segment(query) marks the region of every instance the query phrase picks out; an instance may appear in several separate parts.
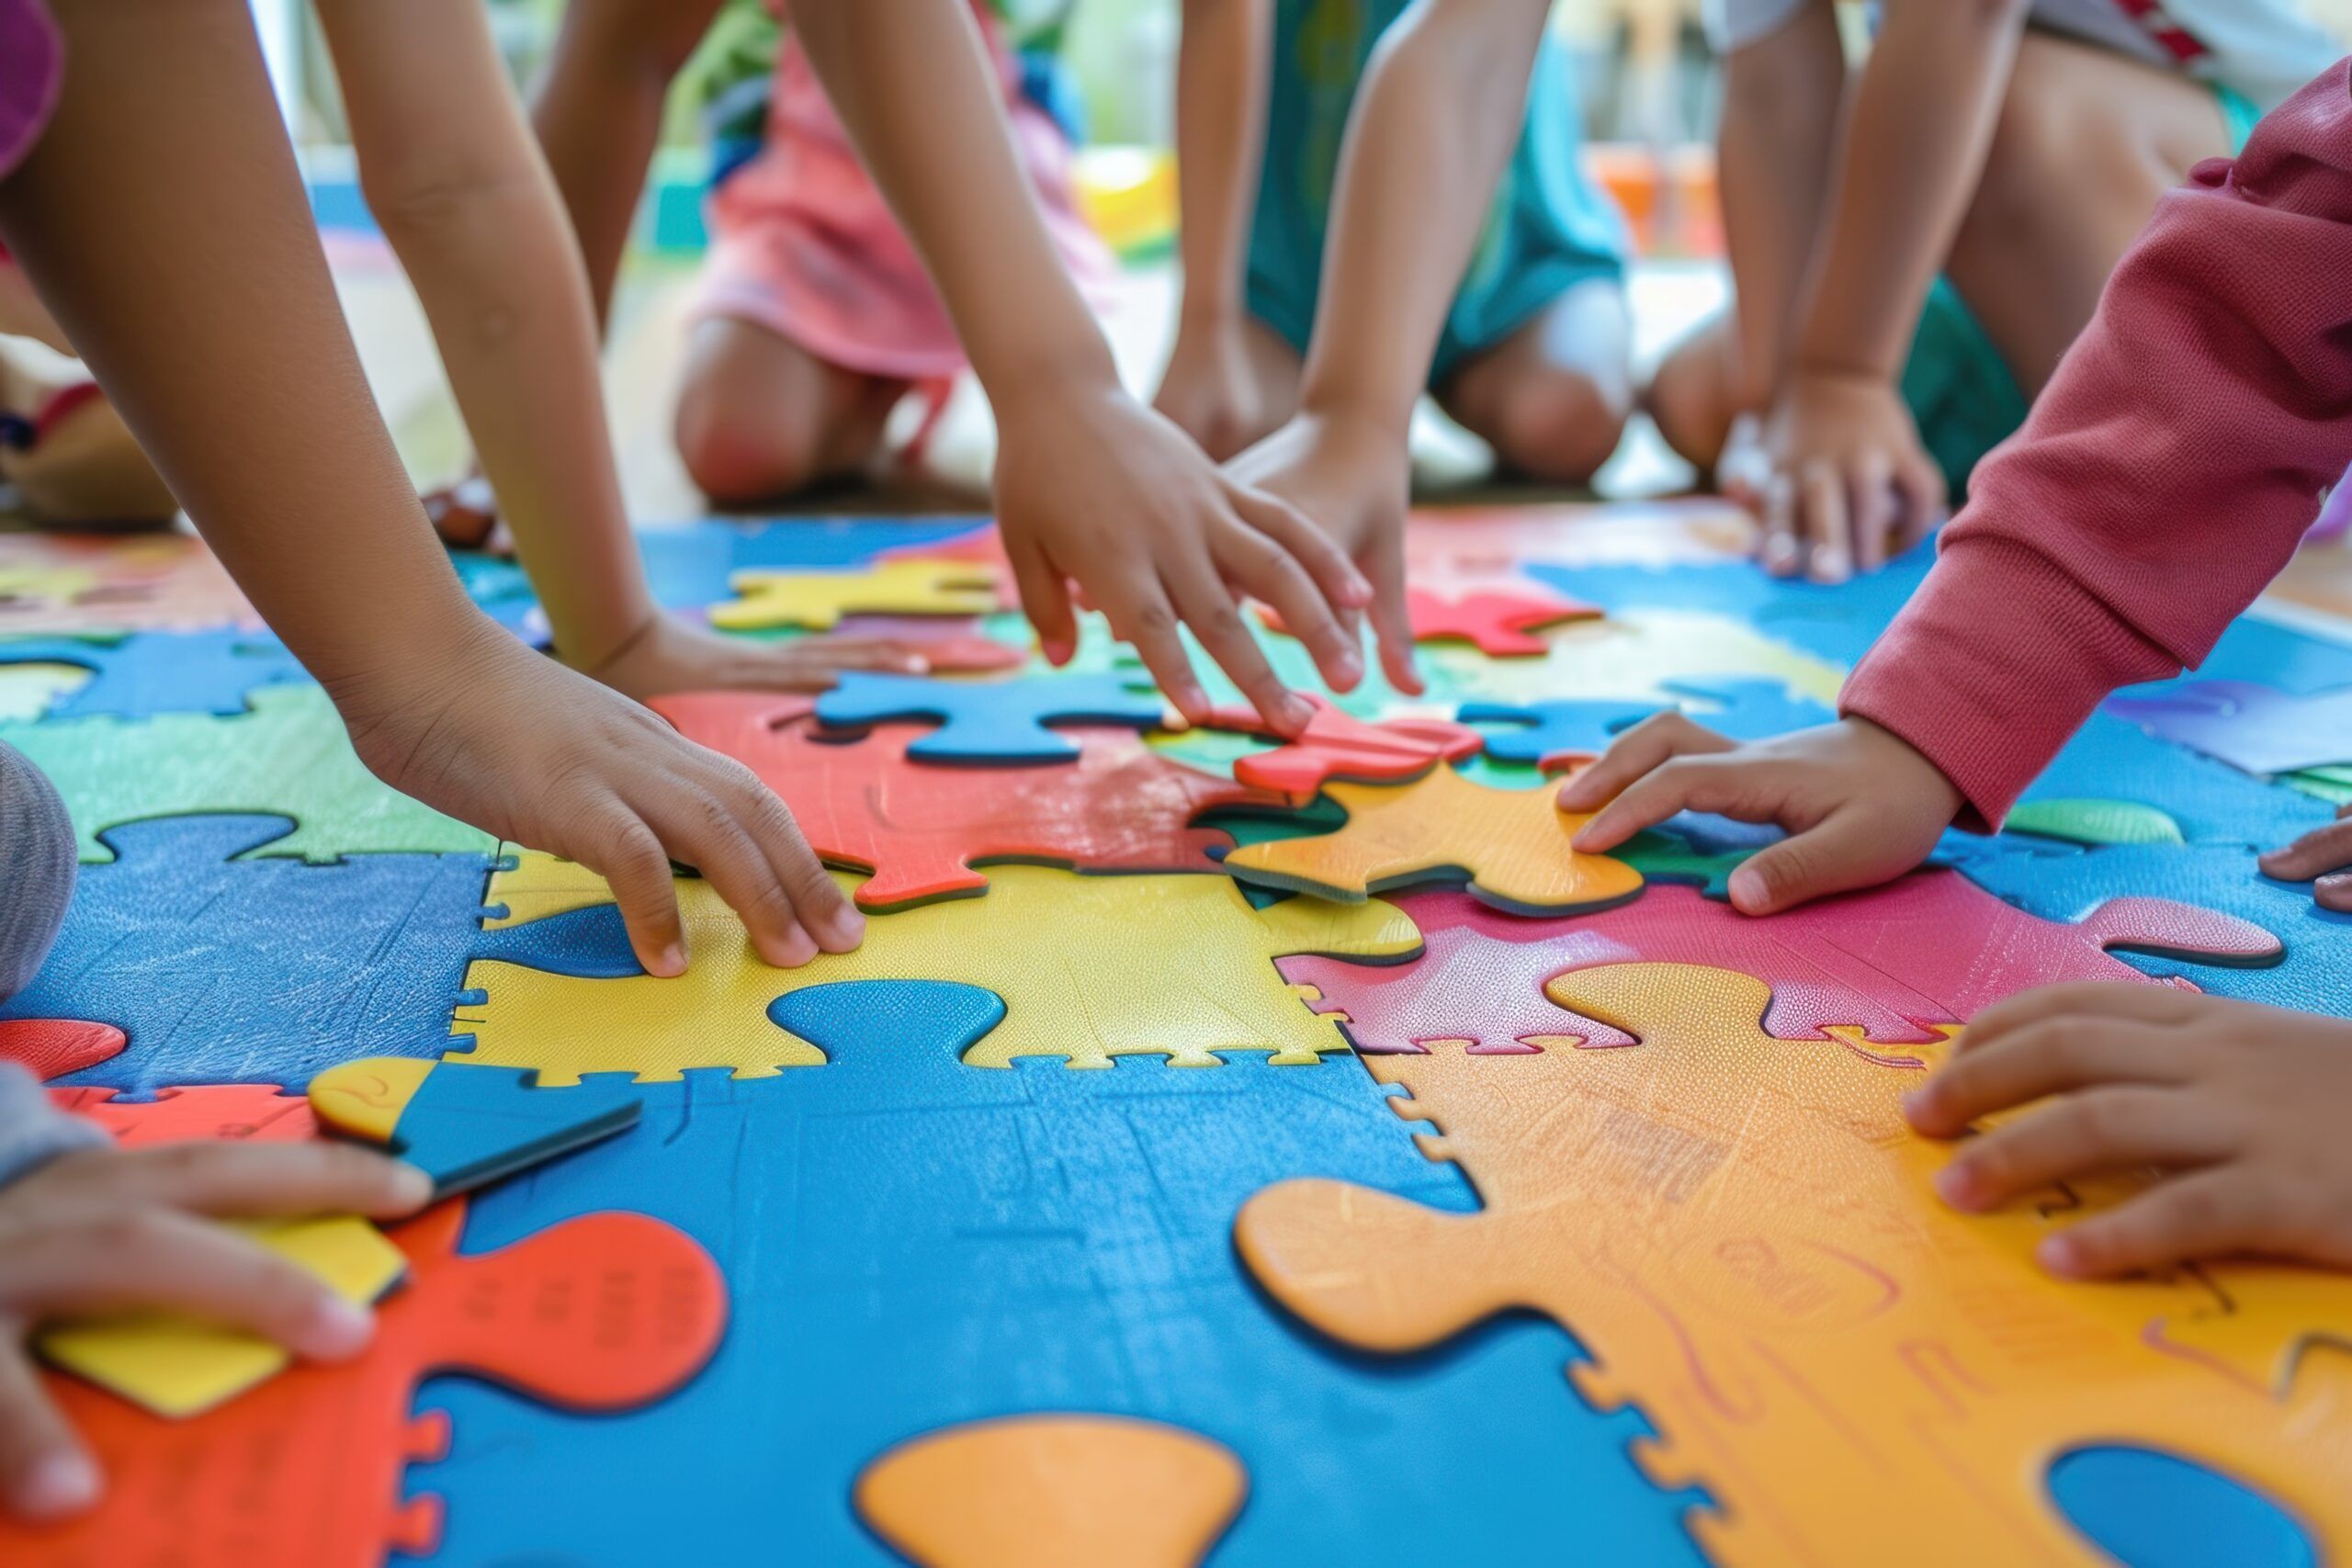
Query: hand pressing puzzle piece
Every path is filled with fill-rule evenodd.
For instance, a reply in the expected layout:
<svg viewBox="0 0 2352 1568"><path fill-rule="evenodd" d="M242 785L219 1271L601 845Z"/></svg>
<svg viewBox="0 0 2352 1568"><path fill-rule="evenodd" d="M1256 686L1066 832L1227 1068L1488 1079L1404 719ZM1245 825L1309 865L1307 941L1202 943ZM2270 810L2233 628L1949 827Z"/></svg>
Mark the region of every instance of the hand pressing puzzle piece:
<svg viewBox="0 0 2352 1568"><path fill-rule="evenodd" d="M558 1090L538 1089L532 1072L403 1057L376 1057L343 1064L312 1078L306 1094L320 1123L345 1136L378 1145L432 1177L435 1196L448 1198L634 1127L641 1111L642 1097L607 1082Z"/></svg>
<svg viewBox="0 0 2352 1568"><path fill-rule="evenodd" d="M1225 1051L1272 1051L1274 1064L1307 1065L1347 1045L1331 1021L1310 1014L1272 967L1273 957L1300 953L1340 953L1374 962L1406 960L1421 947L1414 928L1385 902L1341 906L1305 898L1254 910L1229 879L1214 875L1093 877L1013 864L994 872L987 897L931 904L870 919L862 947L786 971L768 966L751 952L741 920L699 880L676 883L693 962L682 977L587 980L498 961L476 962L465 981L485 999L459 1005L450 1031L475 1043L452 1059L539 1070L542 1086L569 1086L582 1073L629 1072L657 1082L695 1067L732 1067L740 1077L769 1077L781 1068L823 1065L823 1053L771 1023L772 1005L797 991L839 980L915 979L958 982L997 993L1008 1016L963 1056L968 1066L1005 1067L1019 1056L1063 1056L1073 1066L1109 1068L1115 1055L1167 1055L1172 1066L1217 1066Z"/></svg>
<svg viewBox="0 0 2352 1568"><path fill-rule="evenodd" d="M1416 641L1464 641L1490 658L1523 658L1545 654L1549 644L1534 633L1575 620L1598 618L1603 613L1597 607L1547 590L1526 586L1505 589L1471 590L1453 595L1421 588L1408 589L1407 614ZM1288 634L1278 614L1269 607L1261 609L1261 619L1270 629Z"/></svg>
<svg viewBox="0 0 2352 1568"><path fill-rule="evenodd" d="M1114 676L1035 676L999 682L966 682L851 671L817 701L814 712L820 725L857 730L886 721L935 719L940 727L907 747L907 755L920 761L976 764L1042 764L1074 761L1082 750L1077 739L1046 727L1057 724L1091 724L1144 728L1159 723L1167 712L1159 699Z"/></svg>
<svg viewBox="0 0 2352 1568"><path fill-rule="evenodd" d="M1425 936L1427 956L1408 967L1373 970L1321 958L1286 958L1277 964L1286 978L1318 988L1321 1008L1344 1013L1354 1046L1364 1053L1417 1053L1432 1042L1468 1041L1474 1052L1505 1053L1576 1041L1592 1046L1631 1043L1622 1033L1552 1005L1579 970L1640 962L1709 966L1754 975L1770 989L1761 1029L1780 1040L1822 1040L1840 1025L1859 1029L1872 1044L1930 1043L1993 1002L2041 985L2086 980L2165 984L2109 955L2110 947L2228 964L2277 961L2278 942L2251 922L2162 899L2113 899L2071 925L2040 919L1992 897L1952 870L1919 871L1880 888L1819 901L1765 919L1747 917L1689 886L1651 886L1634 902L1563 920L1532 921L1498 914L1458 893L1419 893L1396 901Z"/></svg>
<svg viewBox="0 0 2352 1568"><path fill-rule="evenodd" d="M1555 986L1560 1001L1642 1042L1624 1049L1478 1057L1455 1050L1366 1059L1375 1077L1410 1091L1398 1113L1436 1129L1424 1149L1464 1168L1487 1204L1481 1213L1455 1215L1333 1180L1285 1181L1250 1200L1234 1230L1246 1266L1289 1309L1351 1347L1417 1352L1510 1307L1534 1307L1568 1327L1593 1358L1570 1369L1586 1400L1605 1410L1636 1403L1661 1435L1634 1456L1660 1484L1703 1483L1717 1506L1692 1521L1702 1550L1724 1568L1822 1562L2086 1562L2094 1554L2052 1508L2044 1478L2052 1462L2082 1444L2129 1443L2173 1453L2253 1483L2317 1529L2325 1561L2352 1549L2352 1408L2279 1397L2227 1364L2175 1348L2180 1335L2228 1314L2238 1335L2284 1347L2343 1309L2343 1280L2274 1269L2218 1267L2126 1283L2064 1284L2040 1271L2030 1258L2056 1207L1965 1217L1935 1199L1928 1179L1951 1152L1908 1133L1897 1102L1924 1075L1832 1041L1808 1044L1770 1040L1755 1024L1770 996L1762 981L1719 969L1637 964L1588 971ZM2078 1213L2104 1196L2070 1191L2051 1201ZM2222 1560L2186 1542L2184 1561Z"/></svg>
<svg viewBox="0 0 2352 1568"><path fill-rule="evenodd" d="M1238 1460L1223 1446L1182 1428L1125 1416L1034 1415L972 1423L911 1438L875 1461L859 1477L854 1499L859 1515L878 1536L921 1568L1194 1568L1233 1522L1248 1492L1248 1477Z"/></svg>
<svg viewBox="0 0 2352 1568"><path fill-rule="evenodd" d="M742 761L790 803L799 829L825 861L872 874L856 895L861 908L876 910L985 891L989 878L974 867L1001 861L1069 865L1091 871L1209 871L1211 851L1231 847L1230 834L1189 824L1216 807L1281 808L1285 797L1191 770L1155 753L1133 732L1101 728L1080 732L1075 764L1002 768L978 783L967 772L916 762L909 754L921 731L886 725L854 744L824 739L808 720L808 700L729 693L700 693L654 698L651 705L688 738ZM515 877L503 873L491 888L493 904Z"/></svg>
<svg viewBox="0 0 2352 1568"><path fill-rule="evenodd" d="M1350 813L1347 823L1335 833L1248 845L1227 855L1226 867L1242 880L1345 900L1427 881L1467 881L1471 895L1499 908L1524 914L1559 913L1623 900L1641 891L1642 877L1620 860L1570 850L1568 838L1590 818L1560 811L1553 787L1509 791L1476 784L1444 766L1419 780L1394 788L1335 784L1326 792Z"/></svg>
<svg viewBox="0 0 2352 1568"><path fill-rule="evenodd" d="M2191 749L2249 773L2268 776L2352 761L2352 686L2301 695L2250 682L2197 679L2151 695L2115 695L2106 700L2105 710L2142 727L2148 734Z"/></svg>
<svg viewBox="0 0 2352 1568"><path fill-rule="evenodd" d="M913 558L853 570L796 572L760 570L737 571L729 580L740 599L712 606L708 614L711 625L729 631L796 627L817 631L832 630L847 614L965 615L987 615L1002 607L999 574L989 566Z"/></svg>
<svg viewBox="0 0 2352 1568"><path fill-rule="evenodd" d="M429 1554L440 1535L439 1506L429 1498L400 1502L403 1467L446 1455L449 1433L446 1416L410 1416L418 1384L437 1372L464 1372L573 1411L621 1411L662 1398L687 1382L712 1356L726 1316L726 1286L707 1254L683 1232L639 1214L603 1213L572 1219L492 1253L459 1255L465 1201L443 1203L390 1233L407 1260L409 1282L379 1307L377 1335L363 1356L341 1365L304 1364L197 1420L171 1423L55 1375L46 1390L91 1449L108 1485L99 1507L62 1526L32 1527L0 1517L0 1560L74 1568L152 1562L325 1568L376 1568L390 1551Z"/></svg>

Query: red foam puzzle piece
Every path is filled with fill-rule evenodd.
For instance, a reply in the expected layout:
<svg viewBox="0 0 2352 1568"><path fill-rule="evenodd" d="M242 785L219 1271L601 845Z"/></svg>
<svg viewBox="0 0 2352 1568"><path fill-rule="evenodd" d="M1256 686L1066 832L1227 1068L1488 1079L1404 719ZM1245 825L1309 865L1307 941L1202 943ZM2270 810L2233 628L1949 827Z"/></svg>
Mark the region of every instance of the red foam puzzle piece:
<svg viewBox="0 0 2352 1568"><path fill-rule="evenodd" d="M1370 723L1318 697L1309 694L1305 699L1315 707L1315 715L1298 737L1272 750L1237 760L1233 769L1236 782L1281 794L1300 805L1311 800L1327 782L1389 783L1416 778L1439 762L1465 760L1482 749L1483 736L1468 727L1441 718L1398 717ZM1248 708L1219 708L1208 721L1217 728L1262 733L1260 716Z"/></svg>
<svg viewBox="0 0 2352 1568"><path fill-rule="evenodd" d="M196 1139L279 1142L302 1140L316 1135L317 1126L306 1097L282 1092L278 1085L193 1085L161 1090L152 1102L120 1102L114 1089L59 1088L49 1090L52 1103L60 1109L98 1122L124 1146L141 1146Z"/></svg>
<svg viewBox="0 0 2352 1568"><path fill-rule="evenodd" d="M1371 1054L1420 1054L1432 1040L1469 1040L1471 1052L1523 1053L1546 1037L1579 1036L1588 1047L1633 1043L1623 1031L1567 1012L1545 998L1544 982L1567 971L1626 963L1683 964L1737 971L1765 981L1773 994L1762 1027L1776 1039L1822 1040L1829 1024L1861 1028L1875 1043L1929 1043L1941 1037L1935 1025L1962 1023L1993 1002L2035 986L2080 980L2119 980L2196 988L2184 978L2155 979L2109 954L2109 947L2239 964L2274 959L2283 951L2274 935L2242 919L2161 898L2115 898L2073 924L2045 920L1996 898L1953 870L1918 871L1880 889L1827 899L1767 918L1747 917L1693 887L1651 884L1637 900L1592 914L1537 920L1501 913L1457 892L1429 892L1393 899L1425 933L1426 955L1415 964L1376 969L1311 955L1277 960L1285 979L1319 987L1318 1011L1343 1011L1357 1049Z"/></svg>
<svg viewBox="0 0 2352 1568"><path fill-rule="evenodd" d="M822 859L872 873L856 896L862 908L881 909L985 890L988 878L972 867L993 859L1126 872L1213 870L1209 850L1232 847L1229 833L1187 826L1195 817L1218 807L1283 807L1286 797L1193 770L1152 751L1131 730L1105 728L1068 730L1083 748L1076 764L991 768L978 782L969 771L911 761L906 749L927 727L877 723L862 740L819 739L805 699L738 693L697 693L655 698L651 705L689 738L744 761L790 802L797 822Z"/></svg>
<svg viewBox="0 0 2352 1568"><path fill-rule="evenodd" d="M0 1021L0 1061L12 1062L29 1069L38 1079L47 1080L62 1077L107 1060L119 1053L128 1043L123 1030L102 1022L69 1020L19 1020Z"/></svg>
<svg viewBox="0 0 2352 1568"><path fill-rule="evenodd" d="M692 1378L715 1350L726 1316L725 1285L712 1258L684 1233L644 1215L605 1213L578 1217L487 1255L457 1254L466 1203L454 1199L389 1233L409 1258L408 1282L379 1306L377 1334L366 1354L347 1364L302 1364L195 1420L167 1421L63 1374L44 1374L45 1389L93 1450L108 1482L105 1501L90 1515L44 1529L0 1517L0 1561L48 1568L115 1568L127 1563L237 1564L248 1568L375 1568L390 1551L431 1551L441 1529L437 1499L400 1500L404 1465L447 1453L447 1419L410 1417L416 1385L435 1372L465 1372L572 1411L618 1411L660 1398Z"/></svg>
<svg viewBox="0 0 2352 1568"><path fill-rule="evenodd" d="M1421 588L1408 589L1407 596L1408 617L1416 641L1459 640L1469 642L1488 657L1530 657L1544 654L1548 645L1533 633L1567 621L1598 617L1604 614L1600 607L1544 590L1516 587L1446 593ZM1268 628L1288 634L1276 610L1263 606L1260 613Z"/></svg>

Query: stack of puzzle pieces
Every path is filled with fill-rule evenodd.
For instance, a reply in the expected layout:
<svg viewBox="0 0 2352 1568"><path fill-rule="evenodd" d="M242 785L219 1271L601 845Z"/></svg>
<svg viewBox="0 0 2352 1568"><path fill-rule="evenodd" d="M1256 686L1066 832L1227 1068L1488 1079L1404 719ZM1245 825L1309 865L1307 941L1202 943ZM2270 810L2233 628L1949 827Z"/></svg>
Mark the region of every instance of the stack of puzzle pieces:
<svg viewBox="0 0 2352 1568"><path fill-rule="evenodd" d="M2305 1562L2352 1552L2352 1279L2246 1264L2101 1287L2058 1284L2030 1263L2036 1239L2129 1183L1973 1218L1940 1207L1928 1179L1950 1151L1909 1135L1896 1107L1984 1005L2058 979L2171 984L2318 1010L2352 1011L2352 922L2256 874L2253 853L2328 820L2352 778L2352 646L2245 619L2199 677L2120 695L2072 744L1998 837L1950 836L1934 863L1889 886L1758 922L1729 909L1724 879L1764 838L1718 818L1678 818L1605 857L1573 852L1555 781L1644 716L1670 708L1746 739L1825 721L1841 679L1921 577L1921 555L1842 591L1772 581L1722 552L1723 517L1694 504L1425 513L1410 528L1412 613L1429 691L1329 693L1276 620L1256 628L1278 672L1318 698L1304 736L1268 736L1217 679L1218 721L1187 729L1098 623L1064 670L1037 660L984 520L695 525L644 536L658 596L741 637L889 636L926 650L930 676L853 675L822 697L684 693L654 705L679 730L758 771L869 917L859 951L770 969L704 883L678 880L694 963L680 979L645 976L594 873L437 816L365 773L324 698L193 541L0 540L0 733L55 779L81 831L82 882L55 955L0 1016L0 1049L121 1139L369 1137L427 1168L443 1200L387 1230L330 1217L266 1239L379 1306L378 1342L348 1366L288 1366L194 1325L90 1323L48 1335L49 1378L112 1478L96 1516L47 1532L0 1522L0 1562L300 1564L813 1561L829 1563ZM469 591L522 637L544 623L511 565L462 558Z"/></svg>

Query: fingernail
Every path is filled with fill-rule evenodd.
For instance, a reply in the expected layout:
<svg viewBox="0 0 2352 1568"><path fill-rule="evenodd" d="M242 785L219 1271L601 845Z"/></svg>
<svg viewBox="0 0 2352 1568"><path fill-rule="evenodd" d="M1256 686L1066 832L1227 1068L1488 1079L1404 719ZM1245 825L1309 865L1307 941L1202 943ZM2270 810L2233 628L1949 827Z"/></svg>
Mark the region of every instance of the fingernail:
<svg viewBox="0 0 2352 1568"><path fill-rule="evenodd" d="M1976 1181L1972 1168L1963 1162L1955 1161L1934 1173L1930 1182L1946 1203L1957 1208L1973 1207L1977 1192Z"/></svg>
<svg viewBox="0 0 2352 1568"><path fill-rule="evenodd" d="M660 966L655 973L665 977L674 976L684 973L688 962L686 951L681 942L672 942L662 950L660 956Z"/></svg>
<svg viewBox="0 0 2352 1568"><path fill-rule="evenodd" d="M1351 687L1361 679L1364 671L1364 666L1361 655L1353 649L1344 649L1333 662L1337 682L1343 686Z"/></svg>
<svg viewBox="0 0 2352 1568"><path fill-rule="evenodd" d="M19 1482L15 1494L17 1506L25 1517L40 1519L55 1518L85 1511L97 1501L101 1488L99 1473L90 1460L78 1452L65 1451L45 1455L36 1461Z"/></svg>
<svg viewBox="0 0 2352 1568"><path fill-rule="evenodd" d="M780 957L775 962L776 966L790 968L801 966L814 957L819 949L817 942L800 923L795 922L787 926L778 943Z"/></svg>
<svg viewBox="0 0 2352 1568"><path fill-rule="evenodd" d="M433 1195L433 1180L425 1172L414 1166L401 1163L395 1165L389 1181L388 1198L399 1210L407 1211L422 1207Z"/></svg>
<svg viewBox="0 0 2352 1568"><path fill-rule="evenodd" d="M913 654L907 657L904 662L904 669L909 672L916 674L927 674L932 669L931 661L924 656L918 654Z"/></svg>
<svg viewBox="0 0 2352 1568"><path fill-rule="evenodd" d="M1295 694L1285 696L1279 705L1281 718L1289 725L1294 731L1302 730L1311 722L1314 716L1314 709L1301 698Z"/></svg>
<svg viewBox="0 0 2352 1568"><path fill-rule="evenodd" d="M1820 552L1815 555L1812 568L1812 577L1818 582L1829 584L1840 583L1849 579L1851 568L1846 557L1831 552Z"/></svg>
<svg viewBox="0 0 2352 1568"><path fill-rule="evenodd" d="M1069 661L1074 655L1074 646L1069 640L1057 638L1045 641L1041 646L1041 652L1049 664L1058 667Z"/></svg>
<svg viewBox="0 0 2352 1568"><path fill-rule="evenodd" d="M1186 682L1178 686L1171 694L1171 699L1189 722L1198 724L1205 723L1209 716L1210 705L1205 692L1196 684Z"/></svg>
<svg viewBox="0 0 2352 1568"><path fill-rule="evenodd" d="M852 951L862 942L866 922L863 913L845 902L825 923L831 941L831 951Z"/></svg>
<svg viewBox="0 0 2352 1568"><path fill-rule="evenodd" d="M2078 1272L2082 1262L2079 1247L2069 1233L2062 1232L2046 1237L2036 1246L2037 1261L2052 1272L2068 1274Z"/></svg>
<svg viewBox="0 0 2352 1568"><path fill-rule="evenodd" d="M1758 913L1768 901L1768 893L1760 875L1744 865L1735 869L1728 879L1727 890L1735 907L1747 913Z"/></svg>
<svg viewBox="0 0 2352 1568"><path fill-rule="evenodd" d="M335 1294L323 1295L299 1336L299 1343L292 1347L308 1359L322 1360L342 1360L359 1353L372 1338L374 1325L371 1312Z"/></svg>

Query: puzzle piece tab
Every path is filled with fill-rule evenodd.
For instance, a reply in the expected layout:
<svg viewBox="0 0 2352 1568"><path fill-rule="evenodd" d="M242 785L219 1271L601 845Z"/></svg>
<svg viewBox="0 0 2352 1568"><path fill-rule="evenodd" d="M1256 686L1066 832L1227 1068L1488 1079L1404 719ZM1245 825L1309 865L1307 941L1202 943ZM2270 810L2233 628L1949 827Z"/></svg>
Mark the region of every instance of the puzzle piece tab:
<svg viewBox="0 0 2352 1568"><path fill-rule="evenodd" d="M2269 776L2352 761L2352 686L2299 695L2249 681L2195 679L2152 694L2109 696L2104 710L2136 724L2152 735L2191 749L2248 773Z"/></svg>
<svg viewBox="0 0 2352 1568"><path fill-rule="evenodd" d="M744 761L791 804L797 824L817 852L831 863L871 872L856 898L862 908L878 910L984 891L989 878L976 866L1004 862L1069 865L1090 871L1209 871L1212 852L1231 847L1230 834L1188 824L1216 808L1280 809L1285 797L1188 769L1152 751L1132 731L1080 730L1075 764L1003 767L978 784L967 772L913 761L922 733L904 726L882 726L854 743L827 739L808 721L808 700L735 693L702 693L654 698L651 705L690 739ZM492 883L492 903L515 878L503 874Z"/></svg>
<svg viewBox="0 0 2352 1568"><path fill-rule="evenodd" d="M1032 1415L968 1424L913 1438L880 1457L861 1474L854 1497L859 1514L876 1533L922 1568L1194 1568L1229 1528L1248 1492L1248 1475L1231 1450L1197 1434L1157 1422L1091 1415Z"/></svg>
<svg viewBox="0 0 2352 1568"><path fill-rule="evenodd" d="M1461 761L1477 753L1482 739L1464 726L1442 719L1405 716L1372 722L1358 717L1321 696L1303 693L1314 714L1299 736L1265 749L1236 755L1230 765L1236 781L1278 793L1296 804L1306 805L1329 782L1393 783L1420 776L1441 761ZM1221 709L1212 721L1219 729L1258 733L1260 721L1253 709Z"/></svg>
<svg viewBox="0 0 2352 1568"><path fill-rule="evenodd" d="M1702 1546L1716 1563L2080 1562L2086 1547L2051 1507L2043 1477L2052 1461L2083 1443L2126 1442L2167 1451L2248 1481L2313 1526L2330 1557L2352 1546L2352 1410L2301 1407L2222 1363L2172 1348L2177 1329L2222 1316L2277 1345L2297 1341L2338 1305L2341 1280L2307 1270L2248 1307L2235 1282L2251 1273L2229 1266L2117 1284L2066 1284L2040 1270L2031 1251L2055 1221L2030 1204L1991 1216L1964 1215L1939 1201L1928 1180L1951 1150L1910 1134L1898 1103L1924 1072L1854 1048L1851 1032L1812 1044L1770 1039L1755 1024L1770 996L1762 981L1720 969L1634 964L1584 971L1554 985L1558 1000L1642 1043L1624 1049L1476 1057L1457 1050L1365 1058L1375 1077L1410 1092L1398 1111L1438 1131L1424 1147L1463 1166L1487 1203L1478 1214L1448 1214L1337 1181L1285 1181L1250 1199L1236 1220L1236 1245L1253 1273L1289 1310L1347 1344L1371 1351L1419 1351L1510 1307L1532 1307L1570 1326L1595 1359L1570 1371L1586 1400L1606 1409L1637 1404L1662 1436L1634 1456L1661 1483L1703 1483L1720 1510L1693 1519ZM2052 1196L2075 1213L2098 1204L2079 1192Z"/></svg>
<svg viewBox="0 0 2352 1568"><path fill-rule="evenodd" d="M851 671L816 702L814 712L820 725L858 730L886 721L936 720L939 728L908 745L906 755L919 761L975 764L1040 764L1075 761L1081 750L1079 740L1046 726L1093 724L1145 728L1159 722L1166 712L1160 701L1114 676L1033 676L998 682L966 682Z"/></svg>
<svg viewBox="0 0 2352 1568"><path fill-rule="evenodd" d="M994 871L987 897L934 903L870 919L858 951L818 956L796 970L770 968L752 952L740 919L699 880L676 883L694 960L684 976L588 980L493 960L472 964L466 984L485 999L459 1005L450 1032L475 1044L454 1059L539 1070L542 1086L569 1086L582 1073L629 1072L657 1082L695 1067L729 1067L748 1077L824 1063L821 1051L770 1024L771 1005L805 988L840 981L903 978L957 982L996 993L1007 1018L963 1055L967 1066L1002 1067L1023 1056L1064 1057L1072 1067L1107 1068L1119 1054L1167 1055L1172 1066L1217 1066L1224 1052L1271 1051L1273 1063L1306 1066L1347 1046L1333 1023L1305 1010L1270 962L1278 955L1319 952L1399 962L1419 952L1419 933L1386 903L1339 905L1306 898L1254 910L1229 879L1214 875L1094 877L1011 864Z"/></svg>
<svg viewBox="0 0 2352 1568"><path fill-rule="evenodd" d="M49 1080L95 1066L119 1055L128 1042L124 1031L108 1024L76 1020L18 1019L0 1021L0 1059L27 1068L37 1079Z"/></svg>
<svg viewBox="0 0 2352 1568"><path fill-rule="evenodd" d="M938 559L905 558L851 570L829 571L740 570L729 581L740 598L710 607L710 623L722 629L741 630L796 627L817 631L831 630L848 615L871 615L969 616L992 613L1002 606L999 573L989 566Z"/></svg>
<svg viewBox="0 0 2352 1568"><path fill-rule="evenodd" d="M432 1177L436 1197L466 1191L633 1127L641 1112L642 1097L612 1083L583 1084L560 1092L537 1088L534 1072L401 1057L376 1057L343 1064L313 1077L306 1093L320 1123L347 1136L378 1145Z"/></svg>
<svg viewBox="0 0 2352 1568"><path fill-rule="evenodd" d="M1482 901L1520 914L1555 913L1601 906L1634 897L1642 887L1641 875L1613 857L1573 852L1568 840L1589 818L1559 810L1554 789L1505 790L1476 784L1442 766L1417 781L1391 787L1333 784L1327 792L1350 813L1346 825L1331 834L1248 845L1227 855L1224 864L1237 876L1256 884L1308 892L1329 898L1361 899L1370 893L1427 882L1467 880L1470 893Z"/></svg>

